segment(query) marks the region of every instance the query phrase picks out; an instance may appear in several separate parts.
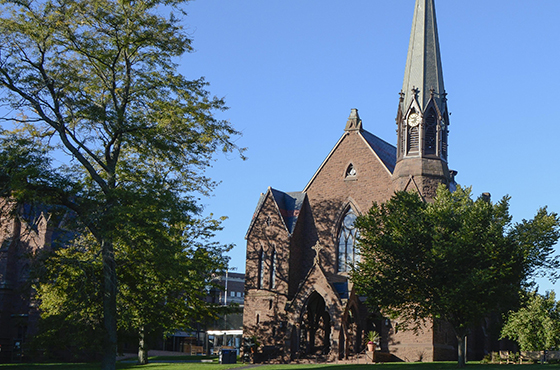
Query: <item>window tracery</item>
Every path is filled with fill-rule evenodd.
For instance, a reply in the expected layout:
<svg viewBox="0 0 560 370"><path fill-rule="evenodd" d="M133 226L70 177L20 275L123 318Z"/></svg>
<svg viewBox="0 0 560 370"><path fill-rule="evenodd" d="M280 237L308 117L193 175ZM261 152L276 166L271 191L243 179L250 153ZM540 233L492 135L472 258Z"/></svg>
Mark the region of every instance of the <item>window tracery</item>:
<svg viewBox="0 0 560 370"><path fill-rule="evenodd" d="M338 272L349 272L355 263L359 261L359 258L355 248L356 247L357 231L354 226L354 223L357 217L353 210L350 208L343 218L340 226L338 238Z"/></svg>

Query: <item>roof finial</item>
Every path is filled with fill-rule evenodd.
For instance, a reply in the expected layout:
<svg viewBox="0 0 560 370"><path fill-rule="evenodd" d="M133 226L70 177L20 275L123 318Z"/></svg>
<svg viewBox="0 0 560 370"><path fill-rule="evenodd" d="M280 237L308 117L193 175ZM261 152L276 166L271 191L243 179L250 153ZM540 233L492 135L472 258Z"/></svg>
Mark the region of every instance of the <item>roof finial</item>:
<svg viewBox="0 0 560 370"><path fill-rule="evenodd" d="M345 131L361 131L362 129L362 121L359 116L358 113L358 109L354 108L353 108L348 119L345 129Z"/></svg>

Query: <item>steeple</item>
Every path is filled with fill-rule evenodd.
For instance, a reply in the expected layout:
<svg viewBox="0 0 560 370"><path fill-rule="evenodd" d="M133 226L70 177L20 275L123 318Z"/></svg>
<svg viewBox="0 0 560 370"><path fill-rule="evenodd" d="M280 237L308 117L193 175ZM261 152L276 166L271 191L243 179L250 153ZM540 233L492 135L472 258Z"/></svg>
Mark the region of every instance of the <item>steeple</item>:
<svg viewBox="0 0 560 370"><path fill-rule="evenodd" d="M400 96L396 122L398 126L397 162L393 175L395 190L417 190L427 201L435 196L435 191L440 183L448 185L452 182L447 164L447 152L448 114L446 93L444 87L436 18L434 0L416 0L402 90Z"/></svg>
<svg viewBox="0 0 560 370"><path fill-rule="evenodd" d="M445 94L437 28L435 9L433 0L417 0L415 8L402 90L404 94L403 109L406 111L410 106L414 94L412 89L417 89L417 99L421 109L424 111L433 91L434 98L441 112L444 110L444 105Z"/></svg>

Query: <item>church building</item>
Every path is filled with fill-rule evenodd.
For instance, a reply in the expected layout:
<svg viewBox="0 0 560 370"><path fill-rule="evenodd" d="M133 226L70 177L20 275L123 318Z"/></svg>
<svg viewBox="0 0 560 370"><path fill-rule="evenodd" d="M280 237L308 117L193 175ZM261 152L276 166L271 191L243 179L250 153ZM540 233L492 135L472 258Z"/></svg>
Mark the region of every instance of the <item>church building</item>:
<svg viewBox="0 0 560 370"><path fill-rule="evenodd" d="M374 202L385 202L398 190L416 191L427 201L431 201L440 183L453 189L455 172L448 169L448 138L449 116L440 55L434 0L416 0L403 84L398 102L396 147L367 131L356 109L352 109L340 138L302 191L285 192L271 188L261 195L246 236L247 244L244 316L244 337L254 337L259 344L257 360L277 359L284 361L320 356L327 360L347 358L364 351L366 332L375 331L380 334L380 346L376 354L387 360L418 361L450 360L456 358L456 340L445 323L433 322L417 333L399 330L398 321L386 319L368 309L354 290L349 271L359 257L355 250L356 232L353 225L357 216L366 213Z"/></svg>

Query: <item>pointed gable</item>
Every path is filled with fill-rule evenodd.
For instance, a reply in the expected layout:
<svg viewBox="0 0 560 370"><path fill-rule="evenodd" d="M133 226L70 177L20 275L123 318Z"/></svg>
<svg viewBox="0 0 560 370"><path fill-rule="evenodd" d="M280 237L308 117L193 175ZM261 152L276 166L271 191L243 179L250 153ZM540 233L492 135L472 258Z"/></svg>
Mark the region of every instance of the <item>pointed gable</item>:
<svg viewBox="0 0 560 370"><path fill-rule="evenodd" d="M287 193L277 190L271 188L270 190L275 200L281 215L283 219L287 229L290 234L292 234L302 206L305 196L305 192L289 192Z"/></svg>
<svg viewBox="0 0 560 370"><path fill-rule="evenodd" d="M358 114L357 109L352 109L346 125L345 132L332 149L308 183L304 189L306 193L323 170L325 170L325 166L332 160L336 153L343 150L348 152L343 156L348 159L350 165L353 161L372 164L371 158L373 157L385 170L390 177L395 167L396 161L396 147L388 143L367 131L362 128L362 122ZM366 145L362 147L356 142L354 134L361 138L361 142ZM346 145L352 146L350 148L341 148ZM365 147L368 151L362 151ZM335 161L340 159L334 159Z"/></svg>
<svg viewBox="0 0 560 370"><path fill-rule="evenodd" d="M269 187L266 193L261 193L260 197L248 230L246 235L246 239L250 233L259 214L264 206L269 196L274 203L277 211L281 217L285 228L290 235L293 233L300 211L306 195L304 192L283 192Z"/></svg>

